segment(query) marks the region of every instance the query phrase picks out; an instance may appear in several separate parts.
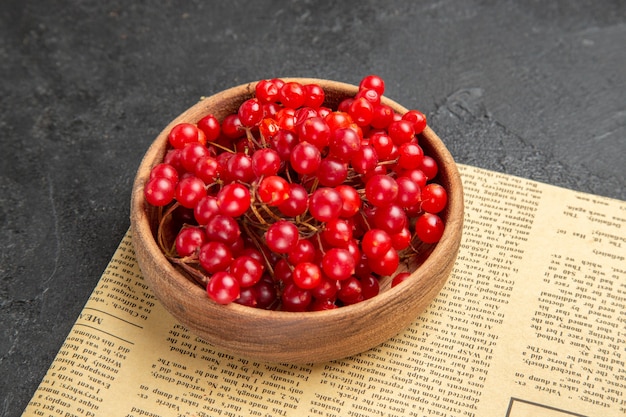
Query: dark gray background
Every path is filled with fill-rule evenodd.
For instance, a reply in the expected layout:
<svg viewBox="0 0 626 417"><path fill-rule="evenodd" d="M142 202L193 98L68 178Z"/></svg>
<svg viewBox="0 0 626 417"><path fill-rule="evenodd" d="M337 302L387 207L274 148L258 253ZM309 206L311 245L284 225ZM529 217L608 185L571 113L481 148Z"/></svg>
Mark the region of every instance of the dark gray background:
<svg viewBox="0 0 626 417"><path fill-rule="evenodd" d="M626 200L626 1L541 1L220 1L48 1L2 0L0 7L0 257L0 416L20 416L129 225L129 197L134 173L148 144L170 120L202 97L248 81L283 76L318 77L354 83L374 72L387 80L386 95L408 107L425 111L432 128L442 137L457 161L590 193Z"/></svg>

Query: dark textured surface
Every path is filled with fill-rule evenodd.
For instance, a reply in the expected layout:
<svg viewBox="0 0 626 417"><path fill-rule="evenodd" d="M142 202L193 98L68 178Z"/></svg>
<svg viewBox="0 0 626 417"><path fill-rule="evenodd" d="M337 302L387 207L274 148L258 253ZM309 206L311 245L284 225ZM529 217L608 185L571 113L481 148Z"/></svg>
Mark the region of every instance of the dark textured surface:
<svg viewBox="0 0 626 417"><path fill-rule="evenodd" d="M419 108L428 115L430 124L446 143L457 161L591 193L626 199L626 1L422 1L220 2L182 1L154 2L38 1L4 0L0 4L0 246L0 416L18 416L28 402L129 225L128 213L131 184L143 151L168 121L202 97L244 82L279 76L317 77L355 83L370 72L381 75L387 82L386 95L410 108Z"/></svg>

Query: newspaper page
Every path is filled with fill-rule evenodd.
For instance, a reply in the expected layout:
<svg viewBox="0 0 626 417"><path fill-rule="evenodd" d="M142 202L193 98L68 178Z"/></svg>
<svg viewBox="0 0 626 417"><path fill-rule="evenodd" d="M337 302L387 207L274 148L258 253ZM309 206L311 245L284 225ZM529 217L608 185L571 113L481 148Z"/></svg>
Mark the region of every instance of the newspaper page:
<svg viewBox="0 0 626 417"><path fill-rule="evenodd" d="M331 362L305 365L256 362L218 350L187 331L161 307L143 280L134 258L130 233L125 236L22 416L108 417L223 416L279 416L370 417L374 416L511 417L626 416L626 202L585 194L503 174L461 165L466 201L465 228L459 256L447 284L425 312L400 334L363 354Z"/></svg>

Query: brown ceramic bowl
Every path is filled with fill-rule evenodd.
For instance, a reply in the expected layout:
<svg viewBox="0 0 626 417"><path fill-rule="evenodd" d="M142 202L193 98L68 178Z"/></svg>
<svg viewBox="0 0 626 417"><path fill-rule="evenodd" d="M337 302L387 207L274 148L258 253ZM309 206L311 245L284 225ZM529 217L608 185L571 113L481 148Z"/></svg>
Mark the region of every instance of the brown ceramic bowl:
<svg viewBox="0 0 626 417"><path fill-rule="evenodd" d="M226 90L202 100L177 117L161 132L145 154L137 173L132 194L131 209L131 228L136 257L145 279L166 310L190 331L226 353L266 362L313 363L337 359L360 353L378 345L396 335L411 324L428 306L447 280L457 256L462 232L464 207L462 186L458 170L451 155L437 135L428 127L418 137L425 154L432 156L439 164L438 182L448 190L449 203L442 215L446 225L445 231L440 241L406 266L399 267L412 272L411 277L400 285L391 288L388 277L381 282L381 293L366 301L332 310L300 313L262 310L236 304L218 305L208 298L204 289L187 278L164 257L155 240L156 210L148 206L144 199L143 188L152 167L162 161L166 150L168 133L174 125L183 122L194 123L210 112L220 120L230 113L236 112L240 103L254 95L255 82ZM326 106L335 108L341 99L357 93L357 86L338 82L316 79L288 79L304 83L317 83L326 91ZM400 113L405 113L407 109L384 97L384 102Z"/></svg>

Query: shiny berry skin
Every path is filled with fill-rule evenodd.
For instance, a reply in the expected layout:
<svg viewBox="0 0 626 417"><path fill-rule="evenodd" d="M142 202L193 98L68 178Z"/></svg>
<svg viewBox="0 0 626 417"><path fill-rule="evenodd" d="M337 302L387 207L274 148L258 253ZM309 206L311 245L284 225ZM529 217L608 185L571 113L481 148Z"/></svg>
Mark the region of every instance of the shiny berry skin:
<svg viewBox="0 0 626 417"><path fill-rule="evenodd" d="M336 248L332 248L326 252L322 258L321 267L328 278L336 280L343 280L348 278L355 273L355 269L356 263L354 258L350 252L346 249Z"/></svg>
<svg viewBox="0 0 626 417"><path fill-rule="evenodd" d="M279 101L286 107L296 109L304 105L306 99L305 90L302 84L295 82L287 82L280 88L278 96Z"/></svg>
<svg viewBox="0 0 626 417"><path fill-rule="evenodd" d="M410 277L410 273L406 272L401 272L394 276L392 280L391 286L392 288L398 285L406 280Z"/></svg>
<svg viewBox="0 0 626 417"><path fill-rule="evenodd" d="M223 187L217 194L217 204L221 213L232 217L236 217L240 216L246 212L250 206L250 193L247 187L238 183L231 183Z"/></svg>
<svg viewBox="0 0 626 417"><path fill-rule="evenodd" d="M264 116L264 110L262 106L260 101L256 98L252 98L243 102L240 106L238 110L238 115L241 122L243 126L250 128L256 126L260 123Z"/></svg>
<svg viewBox="0 0 626 417"><path fill-rule="evenodd" d="M313 289L319 285L322 280L322 274L320 269L315 263L307 262L303 262L296 265L293 270L292 275L293 283L302 289L309 290Z"/></svg>
<svg viewBox="0 0 626 417"><path fill-rule="evenodd" d="M394 118L394 112L392 108L386 105L382 104L378 104L374 106L373 112L373 116L371 122L372 127L378 129L383 129L387 128Z"/></svg>
<svg viewBox="0 0 626 417"><path fill-rule="evenodd" d="M331 132L330 128L323 118L316 116L318 117L308 117L303 123L299 124L298 130L299 134L299 140L311 143L321 150L328 145L330 138Z"/></svg>
<svg viewBox="0 0 626 417"><path fill-rule="evenodd" d="M178 181L179 176L178 172L174 166L170 164L166 163L160 163L153 167L150 172L149 179L160 178L165 178L171 181L175 185Z"/></svg>
<svg viewBox="0 0 626 417"><path fill-rule="evenodd" d="M292 223L285 220L280 220L271 225L268 229L265 235L265 240L268 248L277 253L284 254L294 250L297 244L299 237L298 228Z"/></svg>
<svg viewBox="0 0 626 417"><path fill-rule="evenodd" d="M410 142L414 138L415 132L412 123L406 120L398 120L390 123L388 127L388 133L394 143L399 146L404 143Z"/></svg>
<svg viewBox="0 0 626 417"><path fill-rule="evenodd" d="M144 197L148 203L154 206L164 206L172 202L175 196L176 186L170 179L162 177L156 177L149 180L144 187Z"/></svg>
<svg viewBox="0 0 626 417"><path fill-rule="evenodd" d="M405 208L411 207L417 204L421 201L421 190L419 186L412 180L408 177L400 177L395 180L398 186L398 194L396 199L396 203L402 207Z"/></svg>
<svg viewBox="0 0 626 417"><path fill-rule="evenodd" d="M444 187L439 184L435 183L430 183L425 186L422 190L421 195L421 207L424 211L435 214L440 212L446 207L447 201L447 193Z"/></svg>
<svg viewBox="0 0 626 417"><path fill-rule="evenodd" d="M206 184L211 184L217 180L220 175L221 168L217 160L211 156L206 156L198 159L193 169L193 173L199 178Z"/></svg>
<svg viewBox="0 0 626 417"><path fill-rule="evenodd" d="M425 243L432 244L438 242L442 237L445 227L443 220L438 215L430 213L424 213L416 220L415 231L418 238Z"/></svg>
<svg viewBox="0 0 626 417"><path fill-rule="evenodd" d="M282 161L289 161L292 152L294 147L299 143L297 135L293 132L284 129L280 129L277 133L271 140L272 148L277 152L279 156Z"/></svg>
<svg viewBox="0 0 626 417"><path fill-rule="evenodd" d="M424 156L423 150L417 143L411 142L401 144L398 148L398 166L403 169L413 169L421 166Z"/></svg>
<svg viewBox="0 0 626 417"><path fill-rule="evenodd" d="M368 259L368 265L372 271L382 276L392 275L397 269L399 265L399 256L397 250L392 247L386 254L379 258L373 259L372 258Z"/></svg>
<svg viewBox="0 0 626 417"><path fill-rule="evenodd" d="M373 275L368 275L367 277L359 279L361 286L363 299L367 300L372 298L379 294L380 290L379 280Z"/></svg>
<svg viewBox="0 0 626 417"><path fill-rule="evenodd" d="M176 188L175 195L176 200L184 207L189 208L194 208L201 199L207 195L204 182L195 176L189 176L180 180Z"/></svg>
<svg viewBox="0 0 626 417"><path fill-rule="evenodd" d="M354 129L350 128L337 128L332 133L329 142L329 152L337 158L347 163L352 157L361 147L361 139Z"/></svg>
<svg viewBox="0 0 626 417"><path fill-rule="evenodd" d="M229 266L233 259L232 252L227 244L220 242L209 241L201 247L198 255L198 259L202 267L207 273L215 273L221 271L225 271Z"/></svg>
<svg viewBox="0 0 626 417"><path fill-rule="evenodd" d="M281 165L281 158L279 154L276 150L269 148L264 148L258 150L253 153L251 159L252 165L252 169L256 177L275 175L278 173Z"/></svg>
<svg viewBox="0 0 626 417"><path fill-rule="evenodd" d="M237 152L228 159L226 166L227 173L228 177L234 180L246 183L250 183L255 177L251 157L241 152Z"/></svg>
<svg viewBox="0 0 626 417"><path fill-rule="evenodd" d="M297 243L294 249L288 253L287 259L292 265L296 265L300 263L309 262L313 262L316 257L316 249L314 245L310 240L306 239L300 239Z"/></svg>
<svg viewBox="0 0 626 417"><path fill-rule="evenodd" d="M310 214L317 220L321 222L327 222L340 216L343 203L341 196L334 188L324 187L316 190L309 198L309 206L308 206Z"/></svg>
<svg viewBox="0 0 626 417"><path fill-rule="evenodd" d="M267 103L275 102L278 98L279 88L276 83L271 80L261 80L256 84L255 89L255 94L256 98L262 102Z"/></svg>
<svg viewBox="0 0 626 417"><path fill-rule="evenodd" d="M194 217L199 225L206 225L212 217L220 212L216 197L211 195L207 195L198 201L198 202L194 208Z"/></svg>
<svg viewBox="0 0 626 417"><path fill-rule="evenodd" d="M274 175L270 175L262 179L258 186L257 193L260 201L270 206L278 206L285 202L290 196L290 183L282 177Z"/></svg>
<svg viewBox="0 0 626 417"><path fill-rule="evenodd" d="M245 134L244 126L243 125L237 114L231 114L226 116L222 122L222 131L224 135L228 138L232 139L236 139L244 136Z"/></svg>
<svg viewBox="0 0 626 417"><path fill-rule="evenodd" d="M233 217L221 214L216 214L210 218L205 227L206 234L209 240L221 242L231 245L237 241L241 234L241 231L238 223Z"/></svg>
<svg viewBox="0 0 626 417"><path fill-rule="evenodd" d="M363 300L362 287L361 283L356 277L352 276L345 279L347 280L341 282L341 287L337 293L337 298L344 303L348 305L357 303Z"/></svg>
<svg viewBox="0 0 626 417"><path fill-rule="evenodd" d="M349 185L340 185L334 188L340 194L342 201L342 205L340 213L340 217L345 218L349 218L353 216L358 213L362 205L362 201L358 193L355 188Z"/></svg>
<svg viewBox="0 0 626 417"><path fill-rule="evenodd" d="M328 187L334 187L343 184L348 175L348 165L340 160L333 156L328 156L322 159L318 168L316 175L319 181L320 185Z"/></svg>
<svg viewBox="0 0 626 417"><path fill-rule="evenodd" d="M276 305L278 301L278 295L275 287L271 279L269 281L262 279L257 283L252 288L255 294L256 308L265 309L273 309Z"/></svg>
<svg viewBox="0 0 626 417"><path fill-rule="evenodd" d="M283 310L291 312L303 312L307 310L312 301L312 298L310 290L306 290L299 287L292 282L285 287L281 297L282 305Z"/></svg>
<svg viewBox="0 0 626 417"><path fill-rule="evenodd" d="M365 98L361 96L360 98L354 99L349 108L349 113L351 117L358 126L365 126L369 125L372 120L374 116L374 105Z"/></svg>
<svg viewBox="0 0 626 417"><path fill-rule="evenodd" d="M168 135L168 140L171 146L177 149L182 149L187 143L196 142L198 141L198 129L195 125L188 123L181 123L174 126L171 130Z"/></svg>
<svg viewBox="0 0 626 417"><path fill-rule="evenodd" d="M290 163L292 168L299 174L311 174L317 171L321 162L321 154L319 149L314 145L307 142L299 142L293 149L290 155Z"/></svg>
<svg viewBox="0 0 626 417"><path fill-rule="evenodd" d="M430 155L424 155L421 166L419 168L424 174L429 181L435 178L438 172L438 165L436 161Z"/></svg>
<svg viewBox="0 0 626 417"><path fill-rule="evenodd" d="M212 142L216 140L219 136L221 132L221 127L219 122L216 117L210 114L204 117L197 122L197 127L204 132L206 141Z"/></svg>
<svg viewBox="0 0 626 417"><path fill-rule="evenodd" d="M202 158L209 156L209 150L203 145L197 142L194 142L185 144L181 151L180 158L181 163L185 170L189 172L194 172L196 165L197 161Z"/></svg>
<svg viewBox="0 0 626 417"><path fill-rule="evenodd" d="M201 246L205 243L207 239L206 235L202 229L198 227L184 227L178 234L175 241L175 247L178 254L183 257L190 256L197 252Z"/></svg>
<svg viewBox="0 0 626 417"><path fill-rule="evenodd" d="M383 257L392 247L392 240L390 235L385 231L381 229L369 229L363 236L361 243L362 252L369 258L375 259Z"/></svg>
<svg viewBox="0 0 626 417"><path fill-rule="evenodd" d="M305 95L305 101L303 105L313 108L317 108L321 106L324 102L325 98L325 93L323 89L319 85L315 84L308 84L304 85Z"/></svg>
<svg viewBox="0 0 626 417"><path fill-rule="evenodd" d="M398 204L390 204L385 206L376 208L373 219L375 227L382 229L391 234L399 233L408 223L408 219L404 210Z"/></svg>
<svg viewBox="0 0 626 417"><path fill-rule="evenodd" d="M398 194L398 185L395 179L387 175L373 175L367 182L365 186L365 196L371 204L377 207L386 206L394 202Z"/></svg>
<svg viewBox="0 0 626 417"><path fill-rule="evenodd" d="M214 274L209 280L207 287L207 294L212 300L219 304L228 304L235 301L240 296L240 287L236 279L229 273L222 271Z"/></svg>
<svg viewBox="0 0 626 417"><path fill-rule="evenodd" d="M372 74L365 77L360 81L359 86L359 90L366 89L372 89L376 91L379 95L383 95L385 89L385 85L384 81L381 77L377 75Z"/></svg>
<svg viewBox="0 0 626 417"><path fill-rule="evenodd" d="M402 118L409 121L413 124L414 132L417 134L421 133L425 128L427 124L427 119L425 115L421 112L417 110L410 110L404 114Z"/></svg>
<svg viewBox="0 0 626 417"><path fill-rule="evenodd" d="M375 150L372 146L362 146L359 150L355 152L351 159L351 164L353 168L357 173L362 174L366 174L375 169L378 163L378 157Z"/></svg>
<svg viewBox="0 0 626 417"><path fill-rule="evenodd" d="M239 284L243 288L250 287L258 283L262 278L264 271L264 267L262 263L252 257L243 255L245 256L240 256L234 259L230 265L230 272L232 276L236 278Z"/></svg>
<svg viewBox="0 0 626 417"><path fill-rule="evenodd" d="M308 204L308 194L306 190L302 185L294 183L289 184L288 198L278 205L278 209L286 216L291 217L295 217L301 215L307 210Z"/></svg>
<svg viewBox="0 0 626 417"><path fill-rule="evenodd" d="M320 233L321 238L328 244L334 247L346 248L352 239L352 223L344 219L336 218L330 220L325 224L323 229Z"/></svg>

